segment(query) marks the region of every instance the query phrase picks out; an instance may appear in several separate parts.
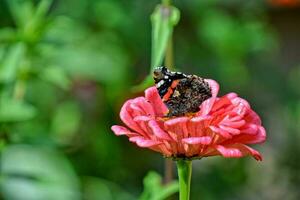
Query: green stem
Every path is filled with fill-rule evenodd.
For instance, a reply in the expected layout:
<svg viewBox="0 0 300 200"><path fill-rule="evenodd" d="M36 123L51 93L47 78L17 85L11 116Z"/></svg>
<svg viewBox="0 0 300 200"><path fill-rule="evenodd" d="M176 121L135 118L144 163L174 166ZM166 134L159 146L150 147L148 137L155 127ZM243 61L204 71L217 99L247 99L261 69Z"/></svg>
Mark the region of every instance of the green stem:
<svg viewBox="0 0 300 200"><path fill-rule="evenodd" d="M166 47L165 62L165 66L170 69L174 69L174 65L173 52L173 43L172 36L171 34L168 40L167 49Z"/></svg>
<svg viewBox="0 0 300 200"><path fill-rule="evenodd" d="M190 198L190 187L191 183L192 165L192 161L188 160L178 160L177 163L178 174L179 180L179 186L180 200L189 200Z"/></svg>
<svg viewBox="0 0 300 200"><path fill-rule="evenodd" d="M171 4L171 0L162 0L162 4L166 6L169 6Z"/></svg>
<svg viewBox="0 0 300 200"><path fill-rule="evenodd" d="M173 50L173 38L172 33L171 33L168 39L167 45L165 53L165 61L164 63L167 68L172 69L174 68ZM170 1L172 0L162 0L162 4L166 6L170 6L172 2Z"/></svg>

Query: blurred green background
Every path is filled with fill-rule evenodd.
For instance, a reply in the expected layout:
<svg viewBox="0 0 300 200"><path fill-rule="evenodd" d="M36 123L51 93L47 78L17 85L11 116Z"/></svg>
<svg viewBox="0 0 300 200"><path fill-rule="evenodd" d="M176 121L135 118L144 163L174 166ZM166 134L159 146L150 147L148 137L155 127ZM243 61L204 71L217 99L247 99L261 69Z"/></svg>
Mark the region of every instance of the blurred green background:
<svg viewBox="0 0 300 200"><path fill-rule="evenodd" d="M141 83L150 70L151 36L151 25L149 17L159 0L45 0L41 1L19 0L0 0L0 150L1 154L0 167L0 199L11 200L131 200L138 199L142 192L174 190L159 185L160 178L155 172L148 174L143 187L143 179L152 169L163 176L164 161L161 155L145 149L140 149L128 141L126 137L116 137L109 128L114 124L120 124L119 111L122 104L125 100L141 94L132 92L132 87ZM286 6L275 1L254 0L250 1L236 0L174 0L174 4L181 12L181 19L174 32L175 66L181 71L217 80L221 86L221 95L234 90L249 101L262 118L268 137L266 144L254 146L264 155L264 161L258 163L251 158L229 159L214 157L193 162L192 199L207 200L231 199L254 200L300 199L299 187L300 183L300 89L300 8L293 4ZM159 196L147 199L160 200Z"/></svg>

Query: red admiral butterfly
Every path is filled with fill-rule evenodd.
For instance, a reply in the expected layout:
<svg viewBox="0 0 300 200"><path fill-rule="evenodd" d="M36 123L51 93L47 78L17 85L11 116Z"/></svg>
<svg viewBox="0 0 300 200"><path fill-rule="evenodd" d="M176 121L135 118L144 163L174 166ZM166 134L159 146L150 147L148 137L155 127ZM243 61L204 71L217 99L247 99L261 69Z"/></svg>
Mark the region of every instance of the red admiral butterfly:
<svg viewBox="0 0 300 200"><path fill-rule="evenodd" d="M212 96L211 89L208 83L202 78L195 75L187 75L180 72L173 72L169 70L165 67L157 67L153 73L153 77L155 81L156 87L162 100L169 109L167 116L169 117L174 116L182 116L187 113L191 113L199 111L199 107L201 103Z"/></svg>

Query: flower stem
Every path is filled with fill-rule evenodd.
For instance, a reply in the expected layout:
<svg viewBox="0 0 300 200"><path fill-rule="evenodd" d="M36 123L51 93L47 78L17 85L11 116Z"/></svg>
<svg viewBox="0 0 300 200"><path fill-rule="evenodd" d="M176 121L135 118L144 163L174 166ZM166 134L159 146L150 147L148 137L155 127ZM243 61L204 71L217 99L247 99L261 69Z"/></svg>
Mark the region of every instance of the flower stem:
<svg viewBox="0 0 300 200"><path fill-rule="evenodd" d="M169 6L171 4L171 0L162 0L162 4L166 6Z"/></svg>
<svg viewBox="0 0 300 200"><path fill-rule="evenodd" d="M173 41L172 41L173 39L171 34L170 37L169 37L166 51L165 60L165 66L170 69L173 69L174 67L173 49Z"/></svg>
<svg viewBox="0 0 300 200"><path fill-rule="evenodd" d="M192 166L192 161L188 160L178 160L177 163L178 174L179 180L179 190L180 200L189 200L190 198L190 186L191 182Z"/></svg>

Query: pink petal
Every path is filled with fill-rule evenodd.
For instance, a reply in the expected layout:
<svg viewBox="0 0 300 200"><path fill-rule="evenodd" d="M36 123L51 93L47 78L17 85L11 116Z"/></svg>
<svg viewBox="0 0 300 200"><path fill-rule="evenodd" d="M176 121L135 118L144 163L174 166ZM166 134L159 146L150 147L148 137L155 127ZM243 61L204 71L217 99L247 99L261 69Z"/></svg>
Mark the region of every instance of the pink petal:
<svg viewBox="0 0 300 200"><path fill-rule="evenodd" d="M208 136L205 136L201 137L191 137L182 139L182 143L183 142L187 144L196 144L209 145L211 143L212 139L212 138Z"/></svg>
<svg viewBox="0 0 300 200"><path fill-rule="evenodd" d="M257 113L252 110L248 110L247 114L245 118L246 121L252 123L259 125L261 125L261 120Z"/></svg>
<svg viewBox="0 0 300 200"><path fill-rule="evenodd" d="M246 155L252 155L256 160L261 161L262 161L262 157L260 153L252 148L248 146L243 144L239 144L240 147L238 148L242 148L241 149L245 156Z"/></svg>
<svg viewBox="0 0 300 200"><path fill-rule="evenodd" d="M143 98L141 97L139 97L135 99L134 98L131 104L129 105L132 110L139 114L145 114L143 110L142 109L139 104L140 104L142 103L138 101L142 101Z"/></svg>
<svg viewBox="0 0 300 200"><path fill-rule="evenodd" d="M223 156L227 158L239 158L244 156L241 150L237 148L230 147L226 147L221 145L216 145L216 148L219 152Z"/></svg>
<svg viewBox="0 0 300 200"><path fill-rule="evenodd" d="M242 134L253 135L257 133L258 129L258 125L254 124L248 124L246 125L240 130Z"/></svg>
<svg viewBox="0 0 300 200"><path fill-rule="evenodd" d="M222 121L221 124L225 126L235 128L239 128L246 124L246 121L244 120L236 121L232 121L228 120L226 121Z"/></svg>
<svg viewBox="0 0 300 200"><path fill-rule="evenodd" d="M188 127L188 123L186 123L190 120L188 119L185 121L186 120L178 121L178 123L176 123L176 126L174 123L173 128L174 126L176 130L175 132L176 134L180 134L181 139L182 138L190 136L189 135Z"/></svg>
<svg viewBox="0 0 300 200"><path fill-rule="evenodd" d="M255 143L260 143L265 142L266 138L266 132L264 127L260 126L258 130L257 137L256 135L256 140L250 142Z"/></svg>
<svg viewBox="0 0 300 200"><path fill-rule="evenodd" d="M208 99L203 102L202 103L200 106L200 112L199 110L198 115L202 116L200 115L203 115L204 116L209 114L210 113L213 106L216 100L216 98L214 97L212 97Z"/></svg>
<svg viewBox="0 0 300 200"><path fill-rule="evenodd" d="M230 121L238 121L244 118L242 117L244 116L237 115L236 116L228 118Z"/></svg>
<svg viewBox="0 0 300 200"><path fill-rule="evenodd" d="M135 118L134 116L134 121L139 122L146 122L151 120L153 118L146 116L136 116Z"/></svg>
<svg viewBox="0 0 300 200"><path fill-rule="evenodd" d="M160 97L156 88L155 87L151 87L146 90L145 91L145 95L146 99L150 102L154 109L155 114L158 116L164 116L168 111L167 107L166 106L162 101Z"/></svg>
<svg viewBox="0 0 300 200"><path fill-rule="evenodd" d="M225 95L228 99L230 99L231 100L239 96L235 93L232 92Z"/></svg>
<svg viewBox="0 0 300 200"><path fill-rule="evenodd" d="M223 143L224 145L227 144L227 145L232 144L238 143L247 144L252 144L261 143L265 141L266 139L266 133L264 128L260 126L259 126L255 129L257 130L255 134L251 133L252 134L242 134L234 136L231 140L228 140Z"/></svg>
<svg viewBox="0 0 300 200"><path fill-rule="evenodd" d="M203 121L212 119L212 116L196 116L198 117L194 117L190 120L193 122L197 122L195 123L199 122L202 122Z"/></svg>
<svg viewBox="0 0 300 200"><path fill-rule="evenodd" d="M132 142L135 142L138 146L148 148L146 147L151 147L156 146L162 143L158 141L156 141L150 140L140 136L135 136L137 137L132 137L128 139Z"/></svg>
<svg viewBox="0 0 300 200"><path fill-rule="evenodd" d="M214 112L218 110L223 107L231 104L231 101L225 96L222 97L215 102L211 111Z"/></svg>
<svg viewBox="0 0 300 200"><path fill-rule="evenodd" d="M136 122L133 120L133 116L130 113L130 107L129 109L131 102L132 104L132 100L129 100L125 102L121 109L120 113L120 117L123 122L130 128L135 131L141 133L139 132L143 132Z"/></svg>
<svg viewBox="0 0 300 200"><path fill-rule="evenodd" d="M261 126L259 126L255 135L242 135L235 140L238 141L241 143L248 144L252 144L261 143L265 141L266 139L266 133L265 129Z"/></svg>
<svg viewBox="0 0 300 200"><path fill-rule="evenodd" d="M225 157L230 158L238 158L243 157L249 155L253 156L255 159L261 161L262 159L262 158L259 152L245 145L241 144L237 144L230 146L216 145L216 149Z"/></svg>
<svg viewBox="0 0 300 200"><path fill-rule="evenodd" d="M189 118L187 117L177 117L166 121L165 124L169 126L171 126L182 123L185 123L189 121Z"/></svg>
<svg viewBox="0 0 300 200"><path fill-rule="evenodd" d="M232 108L232 112L233 112L238 115L240 116L244 116L249 110L248 108L243 105L245 104L239 103L241 104L237 105L236 106L233 110Z"/></svg>
<svg viewBox="0 0 300 200"><path fill-rule="evenodd" d="M115 134L115 135L119 136L124 135L130 136L137 135L139 134L130 131L126 128L121 126L115 125L111 127L111 129Z"/></svg>
<svg viewBox="0 0 300 200"><path fill-rule="evenodd" d="M209 79L205 79L206 83L207 81L209 85L210 85L212 93L212 97L217 97L219 90L219 85L215 80Z"/></svg>
<svg viewBox="0 0 300 200"><path fill-rule="evenodd" d="M240 134L240 130L234 128L221 125L219 125L220 129L225 130L227 132L231 133L232 135L236 135Z"/></svg>
<svg viewBox="0 0 300 200"><path fill-rule="evenodd" d="M184 146L181 141L182 139L187 137L189 136L188 125L189 118L187 117L177 117L164 122L166 123L165 124L164 129L168 132L170 136L176 143L172 145L176 145L176 153L181 154L185 154Z"/></svg>
<svg viewBox="0 0 300 200"><path fill-rule="evenodd" d="M214 126L209 126L209 127L213 132L217 133L223 137L227 139L231 139L232 138L232 134L231 136L227 131L221 129Z"/></svg>
<svg viewBox="0 0 300 200"><path fill-rule="evenodd" d="M231 102L235 105L244 104L242 105L250 109L251 108L250 105L246 100L239 97L237 97L231 100Z"/></svg>
<svg viewBox="0 0 300 200"><path fill-rule="evenodd" d="M148 122L148 124L155 136L156 136L161 139L167 140L171 140L170 136L163 130L162 130L158 124L155 120L152 120Z"/></svg>
<svg viewBox="0 0 300 200"><path fill-rule="evenodd" d="M146 98L143 97L139 97L134 99L134 104L135 104L139 107L142 112L143 113L150 116L155 116L154 110L152 105L148 102Z"/></svg>

